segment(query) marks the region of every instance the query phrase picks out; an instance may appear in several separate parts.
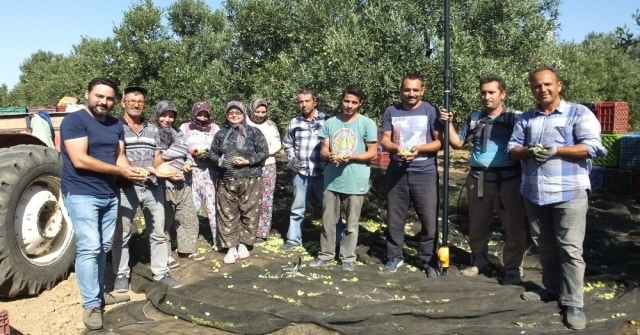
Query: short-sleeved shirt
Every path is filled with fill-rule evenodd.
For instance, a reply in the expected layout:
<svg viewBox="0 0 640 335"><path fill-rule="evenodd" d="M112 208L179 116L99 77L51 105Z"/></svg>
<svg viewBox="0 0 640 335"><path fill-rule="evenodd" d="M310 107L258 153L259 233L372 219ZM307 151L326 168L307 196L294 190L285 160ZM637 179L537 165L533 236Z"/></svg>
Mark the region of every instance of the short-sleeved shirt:
<svg viewBox="0 0 640 335"><path fill-rule="evenodd" d="M522 175L521 194L528 200L538 205L544 205L568 201L574 198L580 193L591 189L589 174L592 165L591 159L605 156L608 152L601 144L601 126L596 117L589 109L584 106L562 100L556 109L551 113L547 115L537 107L524 113L516 124L508 146L509 151L517 147L526 146L535 143L544 145L567 146L582 144L586 146L589 158L575 158L555 155L541 165L533 159L522 160Z"/></svg>
<svg viewBox="0 0 640 335"><path fill-rule="evenodd" d="M423 100L417 108L410 110L404 109L403 105L399 104L388 107L383 116L381 132L392 131L392 142L400 146L406 150L410 150L413 147L430 143L437 139L433 138L433 131L443 131L443 126L438 120L438 111L433 105ZM388 169L424 173L437 172L436 161L437 153L434 152L418 154L414 160L408 163L404 161L397 155L393 153Z"/></svg>
<svg viewBox="0 0 640 335"><path fill-rule="evenodd" d="M507 124L507 119L504 112L494 119L487 115L487 119L489 123L486 127L491 127L487 141L486 149L483 153L484 132L480 131L474 138L472 143L473 145L472 152L469 163L471 167L504 167L513 165L519 163L511 160L506 150L510 138L517 118L510 124ZM464 141L475 126L476 122L483 113L480 111L474 111L460 128L458 134L461 141ZM523 113L516 111L511 111L519 117Z"/></svg>
<svg viewBox="0 0 640 335"><path fill-rule="evenodd" d="M328 139L329 143L330 151L339 155L351 155L363 153L367 151L367 142L377 142L377 129L374 121L362 115L358 115L355 120L347 123L342 121L342 115L340 114L327 120L321 129L318 136L323 139ZM354 161L337 165L328 163L324 171L324 185L326 189L345 194L359 195L366 194L369 188L370 167L368 162Z"/></svg>
<svg viewBox="0 0 640 335"><path fill-rule="evenodd" d="M110 198L116 196L116 175L94 172L74 167L71 161L65 145L65 141L84 137L88 138L88 155L105 163L115 165L117 152L120 141L124 142L124 129L122 123L117 119L108 115L104 122L99 122L84 109L65 116L60 126L61 142L61 150L63 162L61 186L63 194L82 195L88 195L100 198Z"/></svg>
<svg viewBox="0 0 640 335"><path fill-rule="evenodd" d="M125 151L126 156L133 166L145 168L153 167L156 143L155 138L158 130L156 125L147 121L143 121L140 132L136 132L127 122L124 118L119 118L124 127ZM121 178L117 178L117 184L121 187L132 187L134 183L127 179ZM157 186L157 180L155 175L150 174L145 184L148 186Z"/></svg>

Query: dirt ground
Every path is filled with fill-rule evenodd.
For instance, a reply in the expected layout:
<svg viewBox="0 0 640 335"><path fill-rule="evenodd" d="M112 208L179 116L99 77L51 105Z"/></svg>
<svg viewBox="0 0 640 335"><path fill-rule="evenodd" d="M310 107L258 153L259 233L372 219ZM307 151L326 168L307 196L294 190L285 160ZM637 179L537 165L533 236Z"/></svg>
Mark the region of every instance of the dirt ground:
<svg viewBox="0 0 640 335"><path fill-rule="evenodd" d="M34 297L6 300L0 300L0 310L8 310L12 335L28 334L33 335L47 334L54 335L78 334L85 330L82 320L82 311L75 273L72 273L68 279L58 284L51 290ZM461 231L465 229L463 224L456 226L464 216L465 206L460 204L460 198L464 203L464 193L460 192L463 180L466 175L466 156L453 154L451 162L450 217L457 217L458 220L452 219L451 239L453 247L452 263L464 264L468 256ZM640 215L640 207L634 199L623 199L619 202L626 202L624 209L613 203L606 205L615 207L608 212L616 214L607 216L597 210L594 214L603 225L599 233L613 231L618 223L615 215L622 216L629 222L637 222ZM385 196L381 181L375 179L374 174L371 193L363 210L363 221L370 225L381 225L386 215L384 208L378 200ZM285 234L288 221L288 207L291 203L288 199L278 202L278 194L289 193L287 177L280 177L276 191L276 207L274 211L274 229L273 235L276 239ZM614 271L600 264L609 264L610 255L594 246L593 237L588 233L585 242L585 257L590 266L586 270L593 274L610 274ZM293 324L274 333L276 334L337 334L314 325ZM617 334L640 334L640 319L629 321ZM200 327L193 333L204 334L228 334L212 328ZM129 293L133 302L145 300L144 294ZM186 284L195 282L198 278L180 278L180 272L176 270L176 275ZM111 271L106 271L108 276L106 280L108 286L114 280ZM317 216L320 208L311 208L309 216ZM626 232L630 239L637 238L636 231ZM161 322L163 318L171 318L166 315L155 315L156 319ZM629 242L617 232L618 240ZM633 283L637 282L637 275L640 271L635 271ZM207 245L207 237L203 236L201 243ZM223 255L219 254L212 256L221 260ZM609 201L595 197L595 201ZM106 311L110 310L116 306L107 306ZM371 255L375 256L378 251L372 250ZM279 170L284 169L282 165Z"/></svg>

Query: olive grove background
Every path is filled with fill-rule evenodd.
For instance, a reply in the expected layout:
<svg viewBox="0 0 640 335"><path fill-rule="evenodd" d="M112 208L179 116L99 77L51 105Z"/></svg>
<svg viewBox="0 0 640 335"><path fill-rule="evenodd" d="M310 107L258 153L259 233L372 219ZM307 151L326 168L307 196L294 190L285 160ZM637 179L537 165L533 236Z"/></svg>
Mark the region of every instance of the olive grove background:
<svg viewBox="0 0 640 335"><path fill-rule="evenodd" d="M215 11L201 0L178 0L165 9L155 6L151 0L132 2L119 26L113 27L113 36L106 39L82 38L67 56L40 50L24 61L19 83L10 91L6 85L0 86L0 106L55 104L64 95L83 98L87 82L95 76L111 77L124 86L131 83L142 84L150 90L148 113L158 100L167 99L175 101L180 109L179 120L187 120L191 104L200 99L211 101L216 111L214 118L220 123L225 103L232 99L241 99L248 105L252 98L265 97L271 104L271 117L282 127L296 114L295 93L301 88L311 88L317 91L322 110L335 111L342 88L351 83L362 84L367 95L363 110L370 117L379 120L385 108L399 99L398 83L404 74L417 73L424 77L427 90L426 98L437 105L442 104L443 78L443 9L441 0L287 0L227 0L221 9ZM534 104L527 83L527 71L538 65L556 65L560 70L565 87L563 96L568 100L580 102L611 101L630 101L632 128L640 129L640 12L630 14L638 24L633 27L621 27L607 34L590 34L583 43L557 42L559 0L452 0L452 26L453 108L464 116L479 107L477 76L498 73L506 78L508 87L507 105L524 111Z"/></svg>

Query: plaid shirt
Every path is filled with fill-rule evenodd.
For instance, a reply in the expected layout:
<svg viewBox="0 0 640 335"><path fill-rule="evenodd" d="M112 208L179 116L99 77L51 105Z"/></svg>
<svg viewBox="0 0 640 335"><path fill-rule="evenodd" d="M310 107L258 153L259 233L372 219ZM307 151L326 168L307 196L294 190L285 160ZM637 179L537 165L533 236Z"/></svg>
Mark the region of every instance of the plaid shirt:
<svg viewBox="0 0 640 335"><path fill-rule="evenodd" d="M314 119L309 122L300 114L291 120L288 126L283 142L288 159L292 159L295 155L302 163L297 173L307 176L318 176L322 175L327 162L322 159L320 153L322 146L322 139L317 136L324 123L330 116L316 109Z"/></svg>
<svg viewBox="0 0 640 335"><path fill-rule="evenodd" d="M566 102L563 99L556 109L548 116L537 107L524 113L516 124L507 149L507 153L514 148L522 146L526 147L532 143L559 146L585 145L588 151L589 158L572 158L555 155L542 164L538 164L534 159L527 159L522 162L522 178L521 193L523 197L538 205L545 205L568 201L572 199L582 191L591 189L589 174L592 164L591 159L605 156L607 152L601 142L601 126L596 117L589 109L582 105Z"/></svg>

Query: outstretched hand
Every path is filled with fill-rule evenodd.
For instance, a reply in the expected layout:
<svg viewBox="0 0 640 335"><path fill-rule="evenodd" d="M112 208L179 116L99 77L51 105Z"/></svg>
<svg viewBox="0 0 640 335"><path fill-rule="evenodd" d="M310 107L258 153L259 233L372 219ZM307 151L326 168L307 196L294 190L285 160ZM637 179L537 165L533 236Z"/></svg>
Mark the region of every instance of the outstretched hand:
<svg viewBox="0 0 640 335"><path fill-rule="evenodd" d="M122 167L120 173L121 176L125 178L134 182L143 182L147 180L147 177L149 173L147 169L137 167L129 166L127 167Z"/></svg>
<svg viewBox="0 0 640 335"><path fill-rule="evenodd" d="M398 156L404 160L404 161L409 162L413 161L417 156L418 155L418 151L416 147L414 147L409 150L403 149L405 148L400 147L399 149L398 147Z"/></svg>

